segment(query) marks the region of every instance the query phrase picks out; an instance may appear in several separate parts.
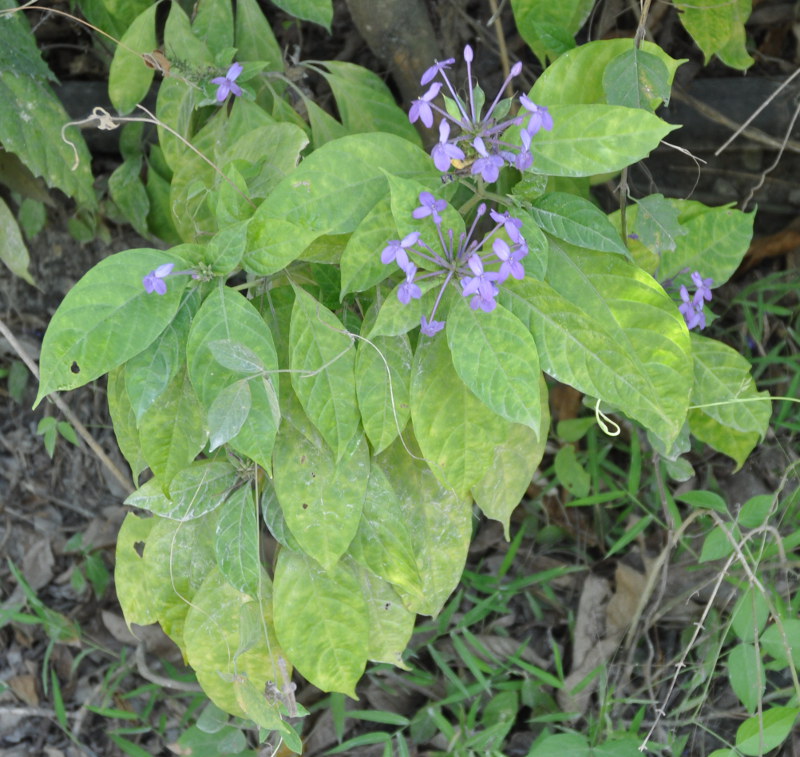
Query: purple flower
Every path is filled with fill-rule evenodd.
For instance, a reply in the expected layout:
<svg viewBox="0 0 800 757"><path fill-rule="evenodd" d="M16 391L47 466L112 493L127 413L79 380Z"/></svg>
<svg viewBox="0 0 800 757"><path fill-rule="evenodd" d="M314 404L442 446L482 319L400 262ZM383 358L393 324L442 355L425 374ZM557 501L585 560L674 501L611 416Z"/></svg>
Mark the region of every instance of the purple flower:
<svg viewBox="0 0 800 757"><path fill-rule="evenodd" d="M696 291L694 297L694 303L702 306L704 301L711 301L712 297L711 286L713 286L713 278L707 278L704 279L698 271L692 273L691 277L696 287Z"/></svg>
<svg viewBox="0 0 800 757"><path fill-rule="evenodd" d="M431 337L443 329L445 325L445 322L441 321L432 320L428 323L426 316L421 316L421 332L427 336Z"/></svg>
<svg viewBox="0 0 800 757"><path fill-rule="evenodd" d="M532 138L541 128L550 131L553 127L553 121L547 107L537 105L525 95L520 95L520 102L525 109L531 114L528 124L525 128L525 132Z"/></svg>
<svg viewBox="0 0 800 757"><path fill-rule="evenodd" d="M234 62L230 67L224 77L216 77L210 82L218 85L216 96L217 102L222 103L230 93L237 97L242 95L242 89L236 82L244 67L238 62Z"/></svg>
<svg viewBox="0 0 800 757"><path fill-rule="evenodd" d="M472 175L480 174L484 181L488 183L493 183L499 176L499 171L504 164L503 158L498 154L490 155L487 151L483 141L480 137L476 137L473 141L473 145L481 157L480 157L472 164L471 171Z"/></svg>
<svg viewBox="0 0 800 757"><path fill-rule="evenodd" d="M454 143L449 142L450 126L448 122L444 120L440 122L439 129L440 136L439 141L432 150L431 155L437 169L443 172L450 169L452 160L465 160L465 153Z"/></svg>
<svg viewBox="0 0 800 757"><path fill-rule="evenodd" d="M480 257L476 254L472 254L468 261L469 268L476 275L472 277L466 276L462 279L463 297L475 295L469 304L473 310L480 308L486 312L492 311L496 306L494 298L498 293L498 288L492 283L500 278L499 273L485 271Z"/></svg>
<svg viewBox="0 0 800 757"><path fill-rule="evenodd" d="M441 223L441 219L439 212L445 209L448 203L444 200L437 200L431 192L424 191L420 193L419 198L421 205L412 212L412 216L416 219L421 219L430 215L437 225Z"/></svg>
<svg viewBox="0 0 800 757"><path fill-rule="evenodd" d="M405 269L409 262L406 249L414 245L418 240L420 236L420 231L414 231L405 236L402 240L391 240L381 253L381 263L388 264L395 261L401 269Z"/></svg>
<svg viewBox="0 0 800 757"><path fill-rule="evenodd" d="M438 73L443 72L451 66L456 61L453 57L440 62L436 61L433 66L429 67L423 74L420 81L421 86L425 85L433 79Z"/></svg>
<svg viewBox="0 0 800 757"><path fill-rule="evenodd" d="M159 295L164 295L167 291L167 285L164 280L171 272L174 267L174 263L164 263L156 269L149 272L142 280L143 285L147 293L155 293Z"/></svg>
<svg viewBox="0 0 800 757"><path fill-rule="evenodd" d="M520 232L522 225L522 221L512 216L506 211L501 214L494 210L490 210L490 215L496 224L502 224L510 239L516 244L524 244L524 240Z"/></svg>
<svg viewBox="0 0 800 757"><path fill-rule="evenodd" d="M429 103L437 96L442 84L436 81L421 98L413 101L409 113L409 122L414 123L419 119L429 129L433 124L433 113Z"/></svg>
<svg viewBox="0 0 800 757"><path fill-rule="evenodd" d="M527 248L520 245L515 245L513 250L503 239L498 238L493 241L493 251L502 262L499 272L501 283L511 276L518 280L524 279L525 273L524 268L519 261L527 255Z"/></svg>
<svg viewBox="0 0 800 757"><path fill-rule="evenodd" d="M406 276L406 280L402 283L398 289L398 298L401 303L405 305L409 303L411 299L419 299L422 295L420 287L413 281L416 274L417 268L413 262L408 262L404 269Z"/></svg>
<svg viewBox="0 0 800 757"><path fill-rule="evenodd" d="M706 322L702 300L699 305L691 298L686 287L681 285L679 292L683 303L679 306L679 310L683 316L689 331L698 326L701 330L705 328Z"/></svg>

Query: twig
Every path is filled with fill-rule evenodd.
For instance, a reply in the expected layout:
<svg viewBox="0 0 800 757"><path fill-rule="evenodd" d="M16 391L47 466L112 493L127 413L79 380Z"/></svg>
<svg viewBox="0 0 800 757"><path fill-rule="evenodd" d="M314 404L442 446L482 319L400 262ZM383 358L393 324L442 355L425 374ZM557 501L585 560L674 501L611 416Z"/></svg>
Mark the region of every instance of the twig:
<svg viewBox="0 0 800 757"><path fill-rule="evenodd" d="M203 691L199 684L195 682L187 682L177 681L168 677L160 675L151 671L147 665L144 654L144 644L139 644L136 649L135 654L135 659L138 673L144 678L165 688L169 688L181 691L195 693L199 693Z"/></svg>
<svg viewBox="0 0 800 757"><path fill-rule="evenodd" d="M52 393L46 396L52 400L65 417L99 460L128 493L133 492L136 488L133 483L115 464L95 440L86 428L57 393ZM20 358L25 364L38 382L39 376L38 366L0 318L0 333L4 336Z"/></svg>

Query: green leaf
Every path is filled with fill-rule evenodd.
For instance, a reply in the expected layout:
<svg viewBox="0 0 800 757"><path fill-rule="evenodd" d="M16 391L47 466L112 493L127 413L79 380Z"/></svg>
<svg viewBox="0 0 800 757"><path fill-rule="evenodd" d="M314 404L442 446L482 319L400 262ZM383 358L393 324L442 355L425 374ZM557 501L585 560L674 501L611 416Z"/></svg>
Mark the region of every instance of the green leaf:
<svg viewBox="0 0 800 757"><path fill-rule="evenodd" d="M146 95L153 80L155 70L146 65L141 53L152 53L158 45L155 27L157 4L153 4L137 16L124 33L116 50L109 71L109 96L114 107L123 115L129 113Z"/></svg>
<svg viewBox="0 0 800 757"><path fill-rule="evenodd" d="M463 382L486 406L505 419L528 426L535 434L539 431L542 417L539 361L535 343L528 329L510 312L499 305L490 313L473 310L462 296L450 311L447 322L446 335L454 368Z"/></svg>
<svg viewBox="0 0 800 757"><path fill-rule="evenodd" d="M670 200L683 210L680 219L686 235L678 238L675 249L664 252L659 273L660 278L675 278L675 285L689 284L691 271L699 270L704 277L712 277L714 288L723 285L737 269L749 246L752 236L755 211L748 214L733 208L704 208L705 212L697 213L683 221L685 213L693 211L693 204L681 207L681 201ZM679 276L688 267L689 273Z"/></svg>
<svg viewBox="0 0 800 757"><path fill-rule="evenodd" d="M770 610L767 598L758 587L750 586L741 594L731 614L731 628L741 642L752 643L758 637L765 627L769 618Z"/></svg>
<svg viewBox="0 0 800 757"><path fill-rule="evenodd" d="M222 389L209 407L207 417L207 423L209 431L209 451L213 451L222 445L228 442L238 434L246 421L252 406L252 397L248 379L242 379Z"/></svg>
<svg viewBox="0 0 800 757"><path fill-rule="evenodd" d="M325 691L337 691L355 698L355 686L365 669L369 639L369 613L353 563L344 561L328 572L305 554L282 550L278 554L274 580L273 595L275 627L279 641L294 666L312 684Z"/></svg>
<svg viewBox="0 0 800 757"><path fill-rule="evenodd" d="M528 279L506 283L499 297L500 303L513 312L531 329L538 349L542 368L545 372L585 393L603 400L618 408L665 440L668 447L677 437L686 417L691 383L691 346L682 316L658 283L640 269L615 255L591 253L572 248L563 249L553 243L546 282Z"/></svg>
<svg viewBox="0 0 800 757"><path fill-rule="evenodd" d="M290 357L292 385L307 415L339 459L357 431L359 422L359 412L356 398L354 373L355 353L353 341L335 315L300 287L295 287L295 302L292 314L290 333Z"/></svg>
<svg viewBox="0 0 800 757"><path fill-rule="evenodd" d="M620 56L634 49L634 41L630 39L614 39L593 41L569 51L558 58L537 80L529 96L535 102L549 106L569 104L607 103L603 82L607 66ZM666 66L668 73L668 86L671 87L676 70L684 61L671 58L661 47L648 41L643 41L640 50L656 57Z"/></svg>
<svg viewBox="0 0 800 757"><path fill-rule="evenodd" d="M356 391L361 417L365 432L376 455L384 449L403 431L410 416L410 380L413 355L408 337L404 334L396 337L374 337L369 341L359 340L357 351L355 369Z"/></svg>
<svg viewBox="0 0 800 757"><path fill-rule="evenodd" d="M157 621L157 613L150 597L146 577L143 551L154 525L158 522L156 518L144 518L130 512L125 517L117 537L115 564L115 583L117 595L129 628L131 623L142 625L149 625Z"/></svg>
<svg viewBox="0 0 800 757"><path fill-rule="evenodd" d="M796 668L800 667L800 619L790 618L783 620L781 629L777 622L770 624L764 631L759 640L762 650L787 668L792 664ZM786 637L784 641L784 632Z"/></svg>
<svg viewBox="0 0 800 757"><path fill-rule="evenodd" d="M367 650L368 659L375 662L386 662L407 670L408 666L403 663L402 655L407 646L413 632L416 614L406 608L392 585L362 567L356 571L361 585L361 590L367 606L369 621L369 642Z"/></svg>
<svg viewBox="0 0 800 757"><path fill-rule="evenodd" d="M371 465L363 509L356 533L347 551L356 561L381 578L411 594L422 597L422 581L417 565L406 515L401 502L384 472L376 465Z"/></svg>
<svg viewBox="0 0 800 757"><path fill-rule="evenodd" d="M679 127L665 122L647 111L611 105L594 104L590 105L561 105L549 106L554 125L552 131L538 131L535 141L536 160L530 170L536 173L554 176L579 177L615 172L646 157L667 134Z"/></svg>
<svg viewBox="0 0 800 757"><path fill-rule="evenodd" d="M241 60L254 61L267 61L271 70L281 70L283 65L283 59L281 48L276 39L271 27L258 4L257 0L237 0L235 23L235 42L238 52L238 56Z"/></svg>
<svg viewBox="0 0 800 757"><path fill-rule="evenodd" d="M386 193L386 181L383 171L412 178L437 175L428 154L407 140L389 134L369 133L348 136L328 143L312 153L288 176L277 186L256 212L249 227L248 250L244 263L249 270L265 276L280 270L301 255L314 240L323 235L351 233Z"/></svg>
<svg viewBox="0 0 800 757"><path fill-rule="evenodd" d="M575 195L558 192L553 192L534 200L528 211L542 229L553 236L581 247L593 250L618 253L627 257L629 254L618 233L603 212L589 201Z"/></svg>
<svg viewBox="0 0 800 757"><path fill-rule="evenodd" d="M713 54L725 50L736 67L746 69L753 61L744 49L744 24L750 14L751 0L700 0L691 3L675 2L681 23L703 52L706 64ZM741 47L740 52L730 44L735 40L736 45Z"/></svg>
<svg viewBox="0 0 800 757"><path fill-rule="evenodd" d="M207 44L215 59L219 56L225 57L217 62L227 66L228 61L226 53L233 47L234 39L233 9L230 0L204 0L194 8L194 16L192 27L195 36Z"/></svg>
<svg viewBox="0 0 800 757"><path fill-rule="evenodd" d="M540 382L542 417L540 428L536 432L520 424L513 424L507 439L495 447L493 462L488 469L482 479L473 486L471 491L476 503L485 516L498 521L503 524L505 538L510 539L509 527L511 514L521 501L544 454L550 422L549 408L547 400L547 388L542 376Z"/></svg>
<svg viewBox="0 0 800 757"><path fill-rule="evenodd" d="M124 368L124 385L137 422L165 390L184 363L183 347L189 332L191 317L197 309L199 302L199 293L192 293L186 298L173 319L148 347L125 363Z"/></svg>
<svg viewBox="0 0 800 757"><path fill-rule="evenodd" d="M150 203L146 188L140 178L142 159L140 157L133 160L127 160L117 167L108 179L109 192L114 202L137 232L143 236L148 236L149 230L147 219L150 209Z"/></svg>
<svg viewBox="0 0 800 757"><path fill-rule="evenodd" d="M134 409L129 399L124 368L121 366L109 372L107 384L107 399L115 436L120 450L131 468L133 480L137 482L142 471L147 467L147 463L143 456L142 452Z"/></svg>
<svg viewBox="0 0 800 757"><path fill-rule="evenodd" d="M268 681L278 682L282 680L279 659L283 654L276 640L272 626L269 578L261 572L261 594L255 599L238 591L227 582L219 570L210 571L192 598L192 604L186 616L184 631L186 656L206 694L220 708L239 717L248 717L251 706L241 690L248 684L258 690L264 703L263 691ZM280 725L277 703L274 703L274 718L270 724L274 728Z"/></svg>
<svg viewBox="0 0 800 757"><path fill-rule="evenodd" d="M618 56L606 66L603 77L603 86L608 104L645 109L653 113L662 103L668 103L670 96L670 73L665 63L659 57L635 47Z"/></svg>
<svg viewBox="0 0 800 757"><path fill-rule="evenodd" d="M140 13L148 6L152 4L152 0L81 0L80 10L83 15L91 23L109 33L114 37L120 38L136 17Z"/></svg>
<svg viewBox="0 0 800 757"><path fill-rule="evenodd" d="M130 506L148 510L164 518L182 522L196 519L216 509L226 499L233 487L236 480L236 471L228 462L201 460L184 469L171 481L168 497L164 492L161 482L156 478L151 479L129 496L124 502Z"/></svg>
<svg viewBox="0 0 800 757"><path fill-rule="evenodd" d="M361 516L369 472L369 456L365 438L360 434L352 436L338 460L300 410L294 410L281 425L274 450L274 486L286 523L302 549L326 568L332 568L346 551L356 532Z"/></svg>
<svg viewBox="0 0 800 757"><path fill-rule="evenodd" d="M291 15L299 19L310 21L318 24L322 26L330 33L333 14L332 0L273 0L274 4L281 8Z"/></svg>
<svg viewBox="0 0 800 757"><path fill-rule="evenodd" d="M405 443L399 439L375 460L384 473L400 503L400 511L407 525L417 566L422 580L421 594L410 593L398 585L398 592L409 610L422 614L434 616L438 614L457 585L463 571L472 530L472 506L469 498L459 498L451 488L442 485L422 458L412 438Z"/></svg>
<svg viewBox="0 0 800 757"><path fill-rule="evenodd" d="M416 435L424 458L436 476L460 497L466 497L471 487L481 479L492 462L495 446L503 442L510 430L510 423L485 406L466 386L455 371L446 340L440 337L420 340L415 354L411 388L411 415ZM535 385L537 391L536 402L538 402L538 373Z"/></svg>
<svg viewBox="0 0 800 757"><path fill-rule="evenodd" d="M593 0L566 0L560 3L553 3L548 0L512 0L511 5L518 31L537 57L544 63L547 58L556 58L567 43L571 48L574 44L571 38L579 31L593 6ZM560 45L554 42L567 37Z"/></svg>
<svg viewBox="0 0 800 757"><path fill-rule="evenodd" d="M421 146L421 140L417 131L409 121L406 113L397 104L396 99L382 79L371 71L361 66L348 62L330 60L320 64L329 70L321 72L334 94L339 115L344 126L350 134L365 132L382 132L396 135Z"/></svg>
<svg viewBox="0 0 800 757"><path fill-rule="evenodd" d="M139 436L142 454L148 465L163 485L168 485L178 473L187 467L204 447L208 436L205 413L184 369L175 376L158 399L144 414L139 423Z"/></svg>
<svg viewBox="0 0 800 757"><path fill-rule="evenodd" d="M0 67L0 142L6 151L16 154L33 175L43 177L50 187L56 187L88 209L95 209L97 205L91 170L91 157L79 127L65 128L64 137L69 143L62 139L62 130L70 118L51 88L39 76L33 76L28 72L17 74ZM5 14L2 26L10 32L16 25L8 22L9 17ZM12 44L13 48L21 47L21 41L15 40ZM0 38L0 48L4 44Z"/></svg>
<svg viewBox="0 0 800 757"><path fill-rule="evenodd" d="M3 22L0 26L0 71L9 73L16 77L23 76L34 77L38 79L55 81L56 77L43 60L25 14L17 12L5 12L3 16ZM19 10L14 2L10 0L1 0L0 7L5 11L13 9Z"/></svg>
<svg viewBox="0 0 800 757"><path fill-rule="evenodd" d="M591 478L589 474L577 459L574 445L566 445L557 452L554 463L555 472L559 482L565 488L574 496L579 498L586 497L589 493L591 485Z"/></svg>
<svg viewBox="0 0 800 757"><path fill-rule="evenodd" d="M392 212L390 195L386 195L367 213L349 238L341 258L342 297L351 292L363 291L380 282L392 274L392 268L382 263L380 253L390 239L399 237Z"/></svg>
<svg viewBox="0 0 800 757"><path fill-rule="evenodd" d="M210 411L221 392L244 378L248 379L251 407L239 431L228 442L233 449L249 457L267 470L271 470L271 454L280 417L278 401L278 361L270 330L254 306L242 295L222 285L211 293L200 308L193 321L187 345L187 361L190 378L202 404ZM253 374L249 369L244 371L226 366L215 357L214 349L222 356L238 349L238 354L253 355L264 369L264 374ZM226 437L230 429L223 423L214 430L220 439ZM218 403L214 412L222 409Z"/></svg>
<svg viewBox="0 0 800 757"><path fill-rule="evenodd" d="M209 68L214 66L214 58L202 38L193 32L191 21L185 10L177 2L170 5L169 15L163 31L164 48L168 57L176 61L180 61L183 66L190 65L199 68Z"/></svg>
<svg viewBox="0 0 800 757"><path fill-rule="evenodd" d="M142 351L164 330L179 308L188 277L169 278L166 294L162 296L146 293L141 280L148 272L167 262L173 262L179 269L184 263L180 258L165 252L149 249L132 249L110 256L93 267L67 294L51 320L43 341L40 363L41 378L39 390L34 407L48 394L55 390L69 390L89 383Z"/></svg>
<svg viewBox="0 0 800 757"><path fill-rule="evenodd" d="M0 197L0 258L11 271L34 287L35 283L28 269L30 261L28 250L22 238L18 224L6 203Z"/></svg>
<svg viewBox="0 0 800 757"><path fill-rule="evenodd" d="M737 0L733 4L734 21L731 36L722 48L716 52L718 56L726 65L743 71L753 65L754 60L747 51L747 32L745 25L750 15L752 8L752 0Z"/></svg>
<svg viewBox="0 0 800 757"><path fill-rule="evenodd" d="M733 458L739 468L757 443L765 436L771 414L771 403L768 392L758 392L750 373L750 363L735 350L720 342L691 333L694 358L694 381L691 400L693 406L689 413L689 423L692 433L699 439Z"/></svg>
<svg viewBox="0 0 800 757"><path fill-rule="evenodd" d="M678 237L688 235L688 230L679 223L678 216L678 209L661 194L654 194L636 200L637 212L632 227L638 235L641 243L654 252L660 255L676 249L678 242ZM663 273L663 262L659 269L659 273Z"/></svg>
<svg viewBox="0 0 800 757"><path fill-rule="evenodd" d="M712 510L727 516L729 513L728 507L724 499L719 495L714 492L702 490L692 490L674 495L675 500L689 504L691 507Z"/></svg>
<svg viewBox="0 0 800 757"><path fill-rule="evenodd" d="M736 734L736 748L745 755L756 757L763 755L783 743L790 733L800 713L800 708L780 706L767 708L762 714L747 719L739 727Z"/></svg>
<svg viewBox="0 0 800 757"><path fill-rule="evenodd" d="M164 630L181 647L183 643L183 623L195 593L215 564L213 545L216 520L216 513L211 513L186 523L160 518L152 518L152 529L147 537L137 534L133 544L137 555L142 554L143 561L134 577L144 586L148 613L155 613ZM129 624L143 622L132 615L120 596L124 616Z"/></svg>
<svg viewBox="0 0 800 757"><path fill-rule="evenodd" d="M764 667L760 660L759 652L753 644L747 643L741 643L732 648L728 656L728 676L732 689L749 713L755 712L757 706L764 693L766 684Z"/></svg>
<svg viewBox="0 0 800 757"><path fill-rule="evenodd" d="M244 592L255 598L259 595L259 587L262 576L259 555L259 534L257 513L252 488L246 484L234 492L223 504L220 509L215 542L215 552L220 570L227 581L239 591Z"/></svg>

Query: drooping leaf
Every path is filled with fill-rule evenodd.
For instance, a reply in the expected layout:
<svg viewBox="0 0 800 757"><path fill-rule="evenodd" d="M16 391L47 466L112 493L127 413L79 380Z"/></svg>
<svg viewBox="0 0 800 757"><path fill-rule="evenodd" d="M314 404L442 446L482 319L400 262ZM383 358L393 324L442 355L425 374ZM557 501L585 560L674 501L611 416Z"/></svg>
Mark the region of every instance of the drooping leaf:
<svg viewBox="0 0 800 757"><path fill-rule="evenodd" d="M283 64L283 58L281 49L270 26L256 0L237 0L235 23L235 41L239 57L243 60L259 60L268 62L271 70L280 70Z"/></svg>
<svg viewBox="0 0 800 757"><path fill-rule="evenodd" d="M274 486L283 515L292 534L305 552L327 568L332 568L346 551L356 532L361 516L369 472L369 459L366 441L362 435L354 435L338 459L300 410L293 410L281 425L276 442L274 456Z"/></svg>
<svg viewBox="0 0 800 757"><path fill-rule="evenodd" d="M256 703L250 704L241 691L249 683L253 690L259 692L262 703L266 704L262 694L268 681L277 682L282 680L279 659L284 655L275 637L271 614L269 578L261 573L261 592L256 598L236 590L225 579L221 571L215 569L210 571L192 598L192 603L185 620L184 633L186 655L205 693L219 708L245 718ZM272 707L274 715L268 725L275 729L281 726L277 702Z"/></svg>
<svg viewBox="0 0 800 757"><path fill-rule="evenodd" d="M459 498L452 488L442 485L422 458L413 438L409 438L405 444L399 439L376 458L376 463L385 474L400 503L401 511L406 522L422 584L421 594L410 593L398 585L398 591L408 609L421 614L436 615L442 608L461 577L471 536L472 506L469 498Z"/></svg>
<svg viewBox="0 0 800 757"><path fill-rule="evenodd" d="M472 486L480 480L492 462L495 446L503 441L509 431L510 423L485 406L467 387L456 372L446 340L440 337L420 340L415 354L411 388L411 415L415 432L423 457L437 477L460 496L465 497Z"/></svg>
<svg viewBox="0 0 800 757"><path fill-rule="evenodd" d="M204 447L208 436L205 413L184 369L178 372L159 396L158 401L147 409L139 422L139 435L142 454L148 465L163 485L168 485L176 475L190 464Z"/></svg>
<svg viewBox="0 0 800 757"><path fill-rule="evenodd" d="M16 220L5 202L0 197L0 260L16 275L35 287L35 283L28 269L30 260L28 251Z"/></svg>
<svg viewBox="0 0 800 757"><path fill-rule="evenodd" d="M273 599L276 632L279 642L294 666L309 682L326 691L338 691L355 698L355 685L365 669L369 636L369 613L353 564L346 561L327 571L311 558L301 553L283 550L278 555L274 578Z"/></svg>
<svg viewBox="0 0 800 757"><path fill-rule="evenodd" d="M113 105L121 115L125 115L143 100L153 80L155 70L147 66L141 54L153 52L157 46L155 24L157 5L153 4L140 13L127 29L122 37L113 57L109 72L109 96Z"/></svg>
<svg viewBox="0 0 800 757"><path fill-rule="evenodd" d="M368 341L359 341L355 367L356 390L361 417L365 432L376 454L386 448L404 428L410 416L409 389L413 353L407 336L404 334L396 337L376 337Z"/></svg>
<svg viewBox="0 0 800 757"><path fill-rule="evenodd" d="M275 5L281 8L291 15L299 19L310 21L320 25L330 32L333 13L332 0L274 0Z"/></svg>
<svg viewBox="0 0 800 757"><path fill-rule="evenodd" d="M764 694L765 686L765 672L764 665L760 658L760 650L756 650L755 645L748 643L739 643L728 653L728 676L732 689L749 713L755 713L758 702Z"/></svg>
<svg viewBox="0 0 800 757"><path fill-rule="evenodd" d="M694 358L694 382L691 399L693 407L688 415L691 432L699 439L734 458L740 468L754 447L766 432L771 414L771 403L768 392L758 392L750 373L751 366L745 358L733 349L718 341L692 333L692 346Z"/></svg>
<svg viewBox="0 0 800 757"><path fill-rule="evenodd" d="M233 8L229 0L204 0L195 8L192 29L197 38L204 41L215 58L231 51L233 47L234 37ZM222 60L222 64L226 64L228 60Z"/></svg>
<svg viewBox="0 0 800 757"><path fill-rule="evenodd" d="M505 539L510 539L510 520L511 514L521 501L544 454L550 421L547 386L542 376L540 382L542 415L540 427L536 432L520 424L513 424L507 439L495 447L493 462L481 480L472 487L471 493L484 515L503 524Z"/></svg>
<svg viewBox="0 0 800 757"><path fill-rule="evenodd" d="M343 325L336 316L302 288L295 287L295 302L292 314L290 337L290 360L292 385L306 413L334 452L337 458L341 456L358 429L359 413L355 390L354 364L355 360L355 348Z"/></svg>
<svg viewBox="0 0 800 757"><path fill-rule="evenodd" d="M115 582L117 595L127 624L136 623L140 625L149 625L157 621L157 612L150 599L147 581L142 579L145 574L143 550L151 531L157 520L153 518L144 518L130 512L125 517L117 537L115 563Z"/></svg>
<svg viewBox="0 0 800 757"><path fill-rule="evenodd" d="M539 361L535 343L529 331L516 316L501 306L497 306L490 314L473 310L464 298L458 298L448 317L446 329L447 342L455 371L467 387L488 407L507 420L525 425L538 434L542 417Z"/></svg>
<svg viewBox="0 0 800 757"><path fill-rule="evenodd" d="M412 594L422 597L422 582L417 565L406 515L400 500L380 467L371 465L363 509L356 533L347 551L355 560L376 575Z"/></svg>
<svg viewBox="0 0 800 757"><path fill-rule="evenodd" d="M216 531L215 552L221 573L230 584L239 591L247 594L254 598L259 596L259 587L263 577L259 555L259 534L257 513L252 488L248 486L242 486L227 498L220 509Z"/></svg>
<svg viewBox="0 0 800 757"><path fill-rule="evenodd" d="M272 449L279 421L277 355L269 328L253 305L242 295L227 287L220 287L210 294L197 313L193 321L187 344L187 360L189 376L202 404L210 411L220 392L243 379L247 379L250 395L250 409L240 429L227 443L266 469L270 471ZM243 365L231 362L232 356L255 356L258 365L264 368L264 375L254 374L248 362ZM218 438L224 438L230 429L217 425ZM215 357L215 349L220 358Z"/></svg>
<svg viewBox="0 0 800 757"><path fill-rule="evenodd" d="M706 64L714 53L727 58L727 63L738 68L745 69L753 64L753 59L746 53L745 46L744 24L749 16L751 8L751 0L700 0L695 3L677 2L678 16L684 27L703 52Z"/></svg>
<svg viewBox="0 0 800 757"><path fill-rule="evenodd" d="M41 380L35 406L47 394L55 390L69 390L90 382L144 350L167 326L180 306L182 292L189 278L183 276L169 279L166 295L147 294L142 284L143 276L165 263L173 262L178 270L184 264L181 259L169 253L150 249L132 249L110 256L96 265L69 291L51 320L43 341L40 363Z"/></svg>
<svg viewBox="0 0 800 757"><path fill-rule="evenodd" d="M107 399L115 436L120 450L130 466L134 482L138 483L139 475L147 467L147 463L142 453L135 413L129 398L124 367L121 366L109 372L107 384Z"/></svg>
<svg viewBox="0 0 800 757"><path fill-rule="evenodd" d="M567 0L561 3L555 4L546 0L512 0L511 4L517 28L520 34L543 64L548 59L553 59L575 45L573 38L585 21L593 5L592 0Z"/></svg>

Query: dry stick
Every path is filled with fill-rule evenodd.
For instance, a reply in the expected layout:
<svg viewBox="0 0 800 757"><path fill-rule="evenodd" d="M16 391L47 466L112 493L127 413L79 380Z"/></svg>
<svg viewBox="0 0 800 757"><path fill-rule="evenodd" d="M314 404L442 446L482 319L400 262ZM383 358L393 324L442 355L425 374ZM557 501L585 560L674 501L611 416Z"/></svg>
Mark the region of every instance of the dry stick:
<svg viewBox="0 0 800 757"><path fill-rule="evenodd" d="M177 681L168 677L157 674L150 670L146 663L144 651L144 645L140 643L136 648L135 653L135 660L138 672L143 678L164 688L169 688L185 692L200 693L203 691L200 685L195 682L189 682Z"/></svg>
<svg viewBox="0 0 800 757"><path fill-rule="evenodd" d="M55 392L46 396L52 400L96 456L106 468L123 487L129 493L135 490L133 483L114 463L95 440L85 427L61 398ZM36 379L39 382L39 374L38 367L34 361L1 319L0 320L0 331Z"/></svg>
<svg viewBox="0 0 800 757"><path fill-rule="evenodd" d="M797 77L800 73L800 67L772 93L751 115L742 125L738 127L727 141L715 151L715 157L722 153L733 140L737 138L740 133L744 133L748 136L755 140L755 137L748 131L757 131L755 130L745 131L749 125L773 99ZM791 141L793 151L800 151L800 144ZM772 147L777 141L770 137L766 138L770 140ZM788 135L784 142L784 146L789 144ZM758 132L759 136L763 133ZM792 132L790 127L789 132Z"/></svg>
<svg viewBox="0 0 800 757"><path fill-rule="evenodd" d="M492 12L492 15L487 25L494 25L504 77L508 79L510 71L507 46L497 3L497 0L489 0L489 4ZM510 80L506 87L506 91L509 97L513 97L513 88Z"/></svg>

